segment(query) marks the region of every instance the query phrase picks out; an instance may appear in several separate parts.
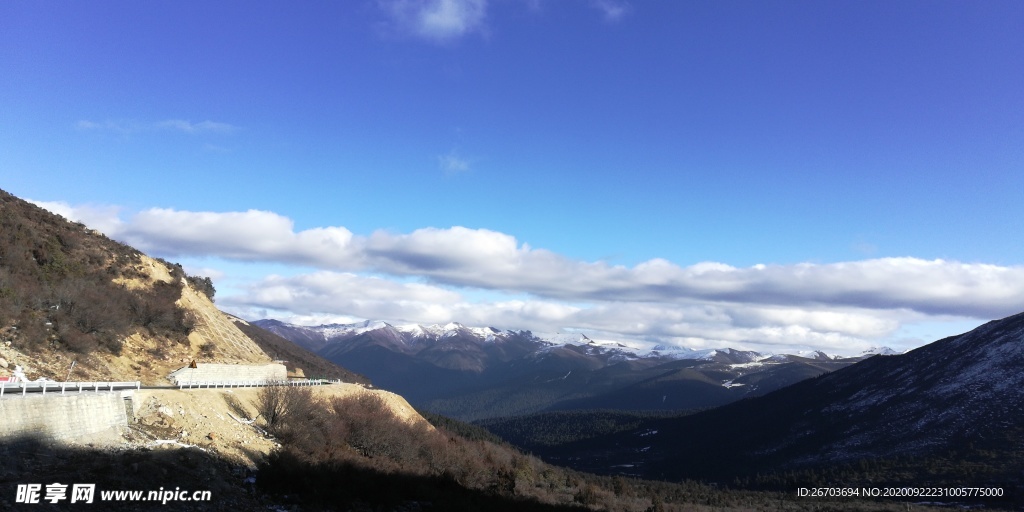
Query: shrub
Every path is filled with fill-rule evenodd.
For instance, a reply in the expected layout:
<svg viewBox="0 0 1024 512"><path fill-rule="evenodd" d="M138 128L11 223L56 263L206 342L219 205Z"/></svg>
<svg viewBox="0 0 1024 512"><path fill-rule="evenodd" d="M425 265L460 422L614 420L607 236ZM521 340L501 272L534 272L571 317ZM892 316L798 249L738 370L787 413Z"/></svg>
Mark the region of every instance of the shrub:
<svg viewBox="0 0 1024 512"><path fill-rule="evenodd" d="M216 290L210 278L208 277L192 276L185 276L191 286L208 297L213 302Z"/></svg>
<svg viewBox="0 0 1024 512"><path fill-rule="evenodd" d="M303 424L303 420L307 420L314 415L314 411L322 408L312 395L310 388L290 386L283 382L279 382L260 388L254 404L265 424L268 432L279 437L287 437L309 426Z"/></svg>
<svg viewBox="0 0 1024 512"><path fill-rule="evenodd" d="M215 353L216 348L216 344L212 342L208 342L203 344L199 347L199 352L202 357L207 358L212 358Z"/></svg>

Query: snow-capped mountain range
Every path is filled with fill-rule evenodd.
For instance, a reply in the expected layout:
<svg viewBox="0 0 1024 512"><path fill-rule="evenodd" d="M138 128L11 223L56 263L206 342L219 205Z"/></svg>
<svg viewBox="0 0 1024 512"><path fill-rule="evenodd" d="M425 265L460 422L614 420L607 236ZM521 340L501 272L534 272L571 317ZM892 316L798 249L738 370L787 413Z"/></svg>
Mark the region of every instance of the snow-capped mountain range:
<svg viewBox="0 0 1024 512"><path fill-rule="evenodd" d="M468 331L485 342L495 341L499 337L512 331L503 332L491 327L467 327L458 323L450 323L443 325L433 324L425 326L420 324L414 324L392 325L386 322L377 320L367 320L362 322L346 324L331 324L309 327L310 330L321 333L327 339L361 334L367 332L388 328L392 328L406 335L425 338L438 339L448 336L454 336L464 331ZM302 327L296 325L288 324L292 327Z"/></svg>
<svg viewBox="0 0 1024 512"><path fill-rule="evenodd" d="M549 349L560 346L585 346L630 358L657 358L703 360L713 360L717 357L728 357L740 363L748 363L757 361L784 362L793 357L823 361L838 361L850 359L851 357L825 353L819 350L785 353L742 351L730 348L695 349L659 344L646 348L630 342L594 339L581 332L535 332L523 330L502 330L492 327L469 327L457 322L443 324L394 324L378 320L373 320L344 324L328 324L316 326L304 326L271 320L258 320L256 324L279 334L287 330L302 331L311 338L322 339L325 343L338 342L367 332L389 330L396 331L407 344L418 345L427 342L434 342L455 336L471 336L481 343L501 342L513 337L532 337L541 342ZM900 353L888 347L871 347L853 358L860 358L876 355L894 355Z"/></svg>
<svg viewBox="0 0 1024 512"><path fill-rule="evenodd" d="M399 392L415 405L465 419L530 413L554 408L571 409L600 408L674 410L711 407L745 397L766 393L800 380L845 367L869 356L843 358L818 351L793 354L769 354L728 348L697 350L659 345L644 348L626 342L595 340L580 332L535 333L523 330L501 330L491 327L469 327L455 322L443 325L393 324L378 321L312 326L293 325L275 320L260 320L253 323L371 379L375 385Z"/></svg>

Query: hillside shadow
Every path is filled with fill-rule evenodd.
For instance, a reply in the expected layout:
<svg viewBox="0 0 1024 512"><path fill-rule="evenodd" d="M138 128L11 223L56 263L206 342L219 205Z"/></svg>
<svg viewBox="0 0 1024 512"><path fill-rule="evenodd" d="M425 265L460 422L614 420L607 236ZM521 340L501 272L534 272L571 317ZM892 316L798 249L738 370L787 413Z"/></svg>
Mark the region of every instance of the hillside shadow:
<svg viewBox="0 0 1024 512"><path fill-rule="evenodd" d="M274 458L270 463L261 467L258 488L274 496L296 496L302 498L294 502L312 510L438 510L458 512L484 511L495 512L588 510L581 506L551 505L505 495L508 489L491 489L483 490L467 488L448 478L400 473L386 473L347 463L314 466L293 461L286 458Z"/></svg>
<svg viewBox="0 0 1024 512"><path fill-rule="evenodd" d="M31 506L33 510L243 510L265 506L266 501L245 486L246 470L198 448L126 448L75 447L60 445L32 436L4 439L0 447L0 510L20 510ZM101 496L102 491L155 491L175 489L189 491L210 491L211 501L202 503L126 501L104 501ZM96 484L93 504L70 503L72 487L76 484ZM18 503L18 485L41 484L38 504ZM66 499L55 504L45 500L47 486L55 483L67 485Z"/></svg>
<svg viewBox="0 0 1024 512"><path fill-rule="evenodd" d="M257 486L260 490L276 496L290 496L301 497L289 501L307 510L428 510L460 512L580 511L589 509L581 506L547 504L507 495L510 489L477 490L463 487L451 479L398 473L385 473L348 463L313 465L302 463L286 455L272 458L269 464L262 466Z"/></svg>
<svg viewBox="0 0 1024 512"><path fill-rule="evenodd" d="M205 510L251 510L297 506L304 510L345 510L532 511L581 510L575 507L554 506L463 488L451 480L380 472L353 466L319 467L297 464L262 464L253 484L253 473L198 448L136 449L58 446L37 437L26 436L4 440L0 447L0 510L90 510L94 511L145 510L180 511ZM151 491L176 489L187 491L210 491L210 500L204 503L179 501L159 502L102 500L102 491ZM73 484L95 484L94 502L90 504L69 502ZM40 484L39 504L18 503L18 485ZM47 485L55 483L67 485L66 499L55 504L45 501Z"/></svg>

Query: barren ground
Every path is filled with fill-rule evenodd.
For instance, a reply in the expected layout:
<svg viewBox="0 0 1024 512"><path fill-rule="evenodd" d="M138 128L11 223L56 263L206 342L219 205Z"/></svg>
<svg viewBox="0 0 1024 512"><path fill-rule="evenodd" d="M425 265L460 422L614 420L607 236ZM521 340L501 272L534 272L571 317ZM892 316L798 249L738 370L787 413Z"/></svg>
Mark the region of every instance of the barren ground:
<svg viewBox="0 0 1024 512"><path fill-rule="evenodd" d="M135 421L129 434L130 444L151 446L161 449L175 449L187 444L201 448L239 465L252 466L278 446L274 440L267 438L257 426L262 426L262 421L258 420L253 424L243 423L256 417L257 413L254 404L259 388L235 388L231 389L175 390L136 390L133 402ZM373 393L381 396L396 416L408 422L427 422L400 396L383 390L370 390L356 384L336 384L313 387L314 396L325 400L362 393Z"/></svg>

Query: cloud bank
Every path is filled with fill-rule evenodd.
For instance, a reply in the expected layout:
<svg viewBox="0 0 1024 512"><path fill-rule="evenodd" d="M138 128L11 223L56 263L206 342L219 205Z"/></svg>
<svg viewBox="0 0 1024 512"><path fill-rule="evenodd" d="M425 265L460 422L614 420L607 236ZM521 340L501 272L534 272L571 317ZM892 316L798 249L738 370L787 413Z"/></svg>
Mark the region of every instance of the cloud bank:
<svg viewBox="0 0 1024 512"><path fill-rule="evenodd" d="M764 265L740 268L710 261L683 267L663 259L653 259L631 267L574 260L544 249L535 249L510 235L491 230L460 227L419 229L409 233L376 232L361 237L340 226L295 231L293 221L276 213L255 210L222 213L151 209L138 213L126 223L104 223L118 228L113 235L145 250L177 256L209 256L248 261L271 261L343 271L371 271L397 276L416 276L437 284L526 293L544 298L577 301L671 302L697 300L773 305L825 305L877 309L905 309L933 315L963 315L984 318L1008 314L1024 303L1024 268L907 257L874 259L826 264Z"/></svg>
<svg viewBox="0 0 1024 512"><path fill-rule="evenodd" d="M643 339L668 339L700 347L711 343L801 345L829 348L860 346L895 333L903 322L931 318L997 318L1017 312L1024 303L1024 267L903 257L820 264L762 265L740 268L712 261L685 266L658 258L629 267L577 260L523 243L507 233L466 227L424 228L404 234L381 230L360 236L339 225L296 231L293 220L273 212L254 210L242 212L195 212L153 207L121 220L117 207L74 207L61 203L37 203L66 217L82 221L147 252L170 257L202 257L285 264L310 269L306 274L290 277L268 276L250 283L245 293L229 300L235 307L266 308L303 314L319 313L425 322L455 322L550 330L578 328ZM489 300L468 301L462 294L471 291L491 293Z"/></svg>

